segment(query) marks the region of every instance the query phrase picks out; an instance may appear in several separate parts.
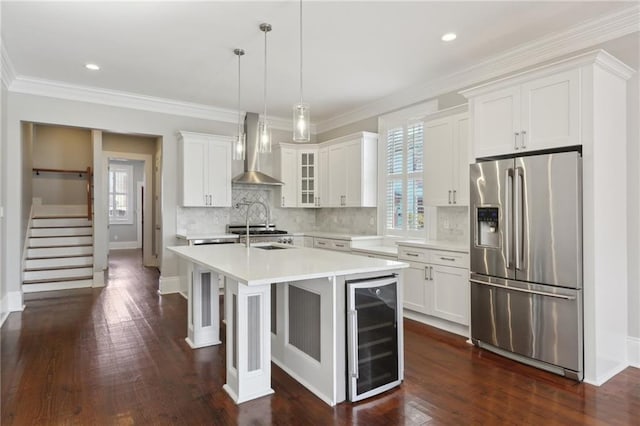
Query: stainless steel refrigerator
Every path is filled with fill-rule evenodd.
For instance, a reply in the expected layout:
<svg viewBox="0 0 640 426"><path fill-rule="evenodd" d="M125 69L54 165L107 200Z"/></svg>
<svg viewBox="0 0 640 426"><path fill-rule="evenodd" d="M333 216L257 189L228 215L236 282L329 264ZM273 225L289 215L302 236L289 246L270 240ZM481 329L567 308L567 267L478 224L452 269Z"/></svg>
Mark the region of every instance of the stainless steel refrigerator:
<svg viewBox="0 0 640 426"><path fill-rule="evenodd" d="M577 152L564 152L481 162L470 166L470 205L471 227L470 269L471 313L471 336L474 344L515 359L578 380L583 380L583 354L582 179L581 155Z"/></svg>

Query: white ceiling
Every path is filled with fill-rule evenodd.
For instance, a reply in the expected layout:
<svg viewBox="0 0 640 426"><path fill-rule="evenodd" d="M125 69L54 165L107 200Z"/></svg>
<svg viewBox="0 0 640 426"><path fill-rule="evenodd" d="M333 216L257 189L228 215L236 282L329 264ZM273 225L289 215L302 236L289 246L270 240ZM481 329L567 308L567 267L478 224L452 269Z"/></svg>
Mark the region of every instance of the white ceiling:
<svg viewBox="0 0 640 426"><path fill-rule="evenodd" d="M235 110L237 103L237 60L232 50L238 46L248 52L242 59L242 110L261 112L263 107L263 84L264 36L258 27L261 22L271 23L274 29L268 36L268 106L270 115L288 119L293 103L299 99L298 1L120 2L24 2L2 1L2 40L17 75L196 103ZM303 2L304 20L304 64L305 100L311 104L313 122L327 120L412 87L441 78L524 43L630 6L630 2L592 1L546 2L310 1ZM439 37L448 31L456 32L459 39L447 45ZM103 68L97 73L84 69L85 62L95 62Z"/></svg>

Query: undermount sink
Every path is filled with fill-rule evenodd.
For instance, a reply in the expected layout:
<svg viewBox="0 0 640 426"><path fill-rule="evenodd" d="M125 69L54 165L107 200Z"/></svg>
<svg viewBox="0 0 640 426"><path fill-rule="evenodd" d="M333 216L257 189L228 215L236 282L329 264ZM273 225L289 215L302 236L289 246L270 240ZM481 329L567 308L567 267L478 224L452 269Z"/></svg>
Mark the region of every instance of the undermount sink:
<svg viewBox="0 0 640 426"><path fill-rule="evenodd" d="M257 245L253 247L264 250L273 250L288 249L289 247L274 245Z"/></svg>

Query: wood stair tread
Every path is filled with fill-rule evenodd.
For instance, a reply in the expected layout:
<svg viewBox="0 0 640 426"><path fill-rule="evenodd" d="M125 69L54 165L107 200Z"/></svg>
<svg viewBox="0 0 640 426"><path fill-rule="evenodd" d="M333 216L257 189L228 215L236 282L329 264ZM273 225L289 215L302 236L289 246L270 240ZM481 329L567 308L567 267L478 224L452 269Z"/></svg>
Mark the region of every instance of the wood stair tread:
<svg viewBox="0 0 640 426"><path fill-rule="evenodd" d="M29 249L36 249L55 248L61 248L82 247L91 247L94 245L90 244L76 244L74 245L66 245L46 246L30 246L26 248Z"/></svg>
<svg viewBox="0 0 640 426"><path fill-rule="evenodd" d="M25 267L24 272L39 272L43 271L64 270L73 269L92 268L93 265L71 265L69 266L58 266L46 267L30 268L26 268Z"/></svg>
<svg viewBox="0 0 640 426"><path fill-rule="evenodd" d="M54 259L61 259L72 258L89 257L93 257L92 253L88 254L79 254L75 255L55 256L33 257L28 257L24 259L26 260L33 260Z"/></svg>
<svg viewBox="0 0 640 426"><path fill-rule="evenodd" d="M74 228L93 228L93 226L91 225L69 225L65 226L33 226L29 229L55 229Z"/></svg>
<svg viewBox="0 0 640 426"><path fill-rule="evenodd" d="M88 276L77 277L61 278L43 279L31 280L25 280L24 279L23 284L27 285L30 284L34 284L51 283L58 282L73 281L90 280L94 279L92 275Z"/></svg>
<svg viewBox="0 0 640 426"><path fill-rule="evenodd" d="M32 219L85 219L89 220L86 214L84 215L68 215L48 216L33 216Z"/></svg>
<svg viewBox="0 0 640 426"><path fill-rule="evenodd" d="M78 237L83 237L92 236L92 234L73 234L69 235L53 235L33 236L29 236L29 238L41 239L42 238L59 238Z"/></svg>

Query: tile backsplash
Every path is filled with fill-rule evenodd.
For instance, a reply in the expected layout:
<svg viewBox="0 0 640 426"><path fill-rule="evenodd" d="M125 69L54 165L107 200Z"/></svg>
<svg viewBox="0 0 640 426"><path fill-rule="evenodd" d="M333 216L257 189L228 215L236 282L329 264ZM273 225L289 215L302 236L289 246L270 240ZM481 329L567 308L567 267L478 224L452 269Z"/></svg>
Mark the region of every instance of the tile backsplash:
<svg viewBox="0 0 640 426"><path fill-rule="evenodd" d="M316 217L315 230L325 232L345 233L363 235L377 235L377 208L323 208L316 211Z"/></svg>
<svg viewBox="0 0 640 426"><path fill-rule="evenodd" d="M270 206L271 214L271 221L281 228L293 232L309 230L315 230L316 220L316 213L315 209L291 208L285 208L274 207L272 192L278 189L257 185L234 185L232 191L232 207L243 200L250 201L260 201ZM177 234L213 233L224 232L227 224L244 224L246 219L246 207L242 206L238 209L234 208L206 208L178 207L177 214ZM249 223L265 223L265 210L258 206L253 206L250 211Z"/></svg>
<svg viewBox="0 0 640 426"><path fill-rule="evenodd" d="M462 206L448 207L437 207L437 234L436 239L438 240L465 243L469 241L469 212L468 207Z"/></svg>

